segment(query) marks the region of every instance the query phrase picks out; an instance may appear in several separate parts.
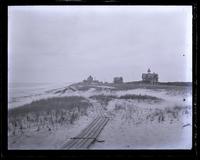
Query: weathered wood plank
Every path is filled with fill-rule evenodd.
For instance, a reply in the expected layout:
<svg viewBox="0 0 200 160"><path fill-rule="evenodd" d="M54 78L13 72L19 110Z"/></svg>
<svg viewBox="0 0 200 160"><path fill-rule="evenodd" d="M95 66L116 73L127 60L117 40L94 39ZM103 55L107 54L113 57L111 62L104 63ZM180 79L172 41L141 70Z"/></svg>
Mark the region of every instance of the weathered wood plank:
<svg viewBox="0 0 200 160"><path fill-rule="evenodd" d="M100 118L101 117L96 117L98 118L94 118L96 119L92 121L86 128L82 130L80 134L79 134L75 137L73 138L79 137L83 137L92 127L94 124L95 126L95 124ZM63 146L62 148L66 148L65 149L69 148L74 145L74 144L78 142L78 139L72 139L74 138L71 139L64 145Z"/></svg>
<svg viewBox="0 0 200 160"><path fill-rule="evenodd" d="M99 116L93 121L84 129L83 129L81 133L74 137L65 144L62 148L67 149L82 149L89 148L90 145L95 141L98 136L109 120L109 118L107 117L101 117Z"/></svg>
<svg viewBox="0 0 200 160"><path fill-rule="evenodd" d="M93 135L98 129L98 128L102 127L101 126L104 122L104 118L101 118L101 121L98 122L93 130L90 131L92 132L88 132L87 136L86 134L87 139L82 139L84 140L80 142L82 143L80 143L75 147L78 148L83 148L80 146L85 145L83 144L92 139L95 140L95 137Z"/></svg>
<svg viewBox="0 0 200 160"><path fill-rule="evenodd" d="M81 148L89 148L89 147L96 139L100 133L107 123L109 119L105 118L103 122L97 129L97 130L92 133L91 138L92 139L87 139L83 144L78 147Z"/></svg>
<svg viewBox="0 0 200 160"><path fill-rule="evenodd" d="M102 119L101 118L99 119L98 120L93 126L89 128L87 133L81 137L76 137L80 139L73 139L77 142L72 145L68 147L70 148L73 149L75 148L78 148L79 144L83 142L85 139L83 138L88 138L88 135L92 132L94 131L95 127L96 127L100 124L98 123L101 123Z"/></svg>

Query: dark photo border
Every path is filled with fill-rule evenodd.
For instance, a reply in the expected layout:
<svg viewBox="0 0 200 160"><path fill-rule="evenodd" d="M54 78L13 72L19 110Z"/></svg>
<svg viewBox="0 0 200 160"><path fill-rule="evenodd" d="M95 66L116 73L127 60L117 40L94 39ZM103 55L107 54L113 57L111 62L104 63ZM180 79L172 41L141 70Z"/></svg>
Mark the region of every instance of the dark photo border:
<svg viewBox="0 0 200 160"><path fill-rule="evenodd" d="M197 42L197 8L198 10L197 0L181 0L179 3L178 0L124 0L100 0L96 1L88 0L70 0L72 1L64 0L10 0L0 0L0 27L1 25L0 32L0 93L1 128L0 133L1 137L0 142L1 158L4 159L38 159L47 159L51 158L56 160L59 159L86 158L94 159L98 158L101 159L105 158L109 159L113 158L116 159L133 159L137 158L148 159L186 159L190 160L199 158L198 153L199 155L198 146L199 146L198 139L199 141L197 130L199 124L198 120L199 116L199 109L197 106L197 81L198 83L197 74L197 49L198 51ZM7 26L8 18L8 6L16 6L19 5L178 5L191 5L193 9L193 47L193 113L193 142L191 150L8 150L8 146L7 144L8 140L7 133L7 123L8 119L7 114L8 113L7 106L8 106L7 99L8 87L7 89L8 81L8 43L8 24Z"/></svg>

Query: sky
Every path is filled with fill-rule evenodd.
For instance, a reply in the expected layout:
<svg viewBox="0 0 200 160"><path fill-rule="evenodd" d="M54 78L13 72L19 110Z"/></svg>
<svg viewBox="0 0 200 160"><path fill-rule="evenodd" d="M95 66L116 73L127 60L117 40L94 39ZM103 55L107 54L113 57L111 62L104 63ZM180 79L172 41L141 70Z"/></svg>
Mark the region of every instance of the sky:
<svg viewBox="0 0 200 160"><path fill-rule="evenodd" d="M151 71L159 74L159 81L167 82L168 81L192 81L192 6L9 6L8 11L8 74L9 82L67 82L79 82L91 75L96 79L104 82L106 81L111 82L115 76L122 76L125 82L141 80L142 73L146 73L149 67Z"/></svg>

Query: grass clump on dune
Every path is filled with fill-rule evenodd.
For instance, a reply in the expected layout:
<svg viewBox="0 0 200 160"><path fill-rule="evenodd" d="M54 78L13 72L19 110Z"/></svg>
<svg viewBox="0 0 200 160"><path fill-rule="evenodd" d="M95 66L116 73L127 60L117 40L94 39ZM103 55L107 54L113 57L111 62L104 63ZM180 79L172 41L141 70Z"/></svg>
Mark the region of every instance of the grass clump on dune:
<svg viewBox="0 0 200 160"><path fill-rule="evenodd" d="M127 95L123 95L118 98L121 99L125 99L140 100L149 100L156 101L160 101L163 99L156 97L147 95L143 95L129 94L125 94Z"/></svg>
<svg viewBox="0 0 200 160"><path fill-rule="evenodd" d="M117 96L111 95L106 95L102 94L100 95L94 95L89 97L89 98L97 100L100 104L101 102L101 105L107 105L109 101L110 101L117 98Z"/></svg>
<svg viewBox="0 0 200 160"><path fill-rule="evenodd" d="M37 131L47 128L45 129L51 130L57 126L59 126L67 124L71 124L76 120L82 115L86 115L88 107L91 105L88 100L82 97L77 96L73 96L71 97L59 97L44 99L36 101L33 102L17 108L11 109L8 112L8 131L10 135L15 135L21 133L22 133L27 129L34 129Z"/></svg>
<svg viewBox="0 0 200 160"><path fill-rule="evenodd" d="M155 122L162 123L166 122L170 124L175 123L179 121L181 122L183 117L186 116L190 116L191 114L191 106L182 106L176 105L172 106L168 106L161 108L154 108L153 106L145 107L138 107L140 106L133 104L135 103L120 103L116 102L114 106L114 111L120 113L121 117L121 120L125 122L130 122L134 124L149 123Z"/></svg>
<svg viewBox="0 0 200 160"><path fill-rule="evenodd" d="M97 100L97 101L103 105L108 105L108 102L114 99L132 100L145 101L151 101L158 102L162 101L162 99L157 97L146 95L141 95L131 94L121 95L123 96L107 95L102 94L100 95L94 95L89 97L89 98Z"/></svg>

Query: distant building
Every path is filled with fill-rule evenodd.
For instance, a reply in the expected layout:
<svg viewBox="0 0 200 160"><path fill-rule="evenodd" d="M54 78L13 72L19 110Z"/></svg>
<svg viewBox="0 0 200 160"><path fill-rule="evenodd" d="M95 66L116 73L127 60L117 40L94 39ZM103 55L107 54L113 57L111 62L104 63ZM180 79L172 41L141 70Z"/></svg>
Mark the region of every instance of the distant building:
<svg viewBox="0 0 200 160"><path fill-rule="evenodd" d="M114 77L113 82L114 83L118 83L116 84L123 83L123 78L121 77Z"/></svg>
<svg viewBox="0 0 200 160"><path fill-rule="evenodd" d="M143 73L142 76L142 81L148 83L154 84L158 82L158 74L154 73L153 72L152 74L150 69L148 69L147 73Z"/></svg>
<svg viewBox="0 0 200 160"><path fill-rule="evenodd" d="M91 75L87 78L87 82L90 83L92 83L94 79L93 78Z"/></svg>
<svg viewBox="0 0 200 160"><path fill-rule="evenodd" d="M95 84L93 85L98 84L102 84L104 83L97 80L95 80L91 75L85 80L83 80L83 83L88 84Z"/></svg>
<svg viewBox="0 0 200 160"><path fill-rule="evenodd" d="M89 83L89 84L93 82L94 80L92 76L91 75L85 80L82 81L85 83Z"/></svg>

